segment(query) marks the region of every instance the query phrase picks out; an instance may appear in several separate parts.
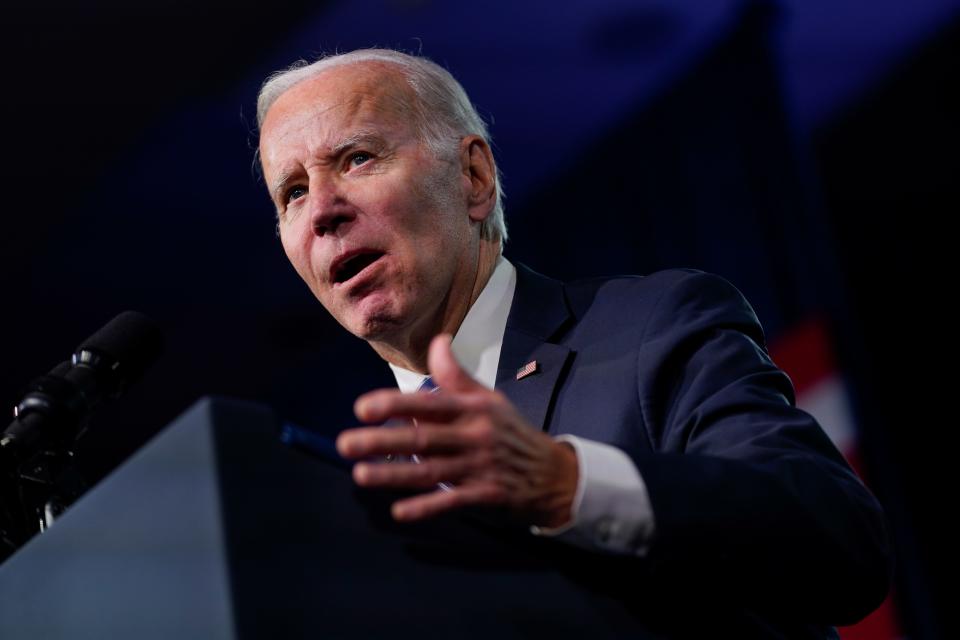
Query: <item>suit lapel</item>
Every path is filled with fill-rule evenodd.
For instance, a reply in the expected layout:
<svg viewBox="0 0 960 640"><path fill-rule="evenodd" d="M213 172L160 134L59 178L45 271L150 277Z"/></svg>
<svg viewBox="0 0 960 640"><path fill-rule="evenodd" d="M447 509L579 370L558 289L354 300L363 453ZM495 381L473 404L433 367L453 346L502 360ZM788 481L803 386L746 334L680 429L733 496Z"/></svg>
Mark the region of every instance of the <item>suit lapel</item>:
<svg viewBox="0 0 960 640"><path fill-rule="evenodd" d="M496 389L504 393L531 423L543 429L552 404L558 382L572 353L567 347L548 341L572 319L561 283L532 271L521 264L517 264L517 282L514 296L507 322L497 375ZM535 360L537 365L536 371L517 379L517 371Z"/></svg>

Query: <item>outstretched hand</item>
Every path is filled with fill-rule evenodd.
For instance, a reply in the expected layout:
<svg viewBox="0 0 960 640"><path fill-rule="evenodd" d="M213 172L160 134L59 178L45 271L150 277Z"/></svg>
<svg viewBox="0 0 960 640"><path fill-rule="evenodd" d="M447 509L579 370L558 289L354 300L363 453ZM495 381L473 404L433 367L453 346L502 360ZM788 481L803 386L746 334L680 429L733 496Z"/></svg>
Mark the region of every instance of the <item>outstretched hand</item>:
<svg viewBox="0 0 960 640"><path fill-rule="evenodd" d="M355 414L364 423L382 423L393 418L407 422L395 428L363 427L343 431L337 439L337 449L343 457L360 461L353 468L354 480L363 487L430 489L434 491L397 501L392 508L393 517L402 521L419 520L468 505L505 506L526 523L555 528L569 522L578 479L578 466L575 451L530 425L503 394L487 389L462 369L452 353L450 335L440 335L431 342L427 364L433 380L442 390L438 393L405 393L391 389L380 389L360 396L355 403ZM420 462L377 463L361 460L390 454L418 455ZM436 487L441 481L453 485L443 490Z"/></svg>

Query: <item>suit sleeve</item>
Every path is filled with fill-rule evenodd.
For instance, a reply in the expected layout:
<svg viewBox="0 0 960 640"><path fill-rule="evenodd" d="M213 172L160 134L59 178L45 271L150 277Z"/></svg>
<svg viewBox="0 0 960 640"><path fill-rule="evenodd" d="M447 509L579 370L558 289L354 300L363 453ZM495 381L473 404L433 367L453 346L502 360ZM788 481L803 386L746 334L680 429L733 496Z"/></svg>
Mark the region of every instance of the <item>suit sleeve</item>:
<svg viewBox="0 0 960 640"><path fill-rule="evenodd" d="M656 573L695 582L698 587L745 598L771 610L796 610L799 606L829 625L853 623L880 604L888 591L892 553L882 509L812 417L796 407L792 383L767 355L760 323L741 293L720 277L693 271L684 273L666 289L647 322L638 356L640 409L655 453L631 456L647 487L657 527L648 557Z"/></svg>

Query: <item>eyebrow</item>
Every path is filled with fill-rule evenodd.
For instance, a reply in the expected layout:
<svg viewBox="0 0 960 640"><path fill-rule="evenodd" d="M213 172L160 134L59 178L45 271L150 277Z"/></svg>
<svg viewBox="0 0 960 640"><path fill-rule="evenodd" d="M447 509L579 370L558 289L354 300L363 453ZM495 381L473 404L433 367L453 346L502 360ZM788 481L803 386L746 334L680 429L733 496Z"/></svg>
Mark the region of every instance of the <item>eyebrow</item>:
<svg viewBox="0 0 960 640"><path fill-rule="evenodd" d="M386 143L382 135L374 130L360 130L334 144L326 154L327 158L334 159L353 147L361 146L365 143L382 150ZM293 178L298 172L294 170L286 170L281 172L274 184L272 192L275 201L279 202L282 195Z"/></svg>
<svg viewBox="0 0 960 640"><path fill-rule="evenodd" d="M359 146L363 143L367 143L376 146L381 147L385 145L385 141L382 135L378 132L374 130L360 130L352 135L343 139L330 148L329 157L336 157L352 147Z"/></svg>
<svg viewBox="0 0 960 640"><path fill-rule="evenodd" d="M294 171L287 170L282 172L278 177L272 190L272 195L279 208L281 203L280 196L284 193L294 174Z"/></svg>

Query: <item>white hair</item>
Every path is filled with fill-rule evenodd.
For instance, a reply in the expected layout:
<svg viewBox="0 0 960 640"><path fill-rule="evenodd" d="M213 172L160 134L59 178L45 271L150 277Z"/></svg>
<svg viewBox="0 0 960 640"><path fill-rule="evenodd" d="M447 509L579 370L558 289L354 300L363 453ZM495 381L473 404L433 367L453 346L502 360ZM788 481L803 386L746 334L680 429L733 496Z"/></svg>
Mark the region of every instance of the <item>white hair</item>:
<svg viewBox="0 0 960 640"><path fill-rule="evenodd" d="M487 126L474 107L462 86L446 69L424 57L411 55L396 50L371 48L324 56L312 63L302 60L271 75L262 85L257 102L257 114L258 128L262 126L268 110L280 96L295 85L333 67L364 62L380 62L396 65L415 94L417 103L412 106L417 128L421 139L432 151L437 158L445 158L456 154L460 140L466 135L478 135L492 148ZM495 201L493 209L481 226L481 237L490 240L500 239L501 247L508 238L503 210L503 193L499 168L495 167L494 177Z"/></svg>

